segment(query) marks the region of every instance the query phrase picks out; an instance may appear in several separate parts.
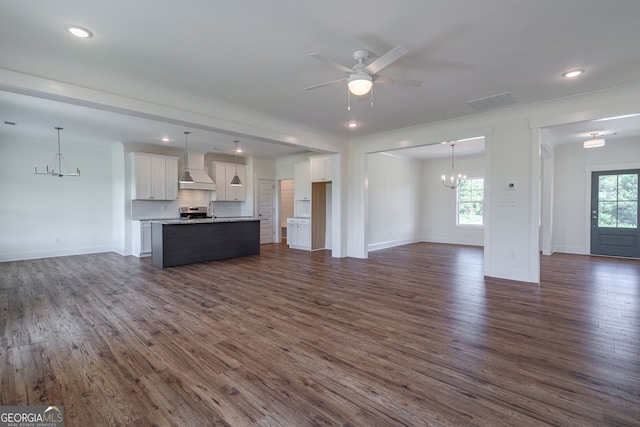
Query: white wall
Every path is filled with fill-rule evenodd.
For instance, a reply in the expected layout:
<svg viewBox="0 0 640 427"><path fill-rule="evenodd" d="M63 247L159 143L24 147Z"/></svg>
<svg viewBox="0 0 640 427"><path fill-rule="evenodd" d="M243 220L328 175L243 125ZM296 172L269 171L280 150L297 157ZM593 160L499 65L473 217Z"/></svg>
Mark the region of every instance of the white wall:
<svg viewBox="0 0 640 427"><path fill-rule="evenodd" d="M41 141L24 140L4 137L0 142L0 193L2 200L0 207L0 261L37 258L95 252L111 251L114 243L113 222L112 150L107 146L80 146L64 143L64 133L61 133L62 151L66 163L73 171L77 165L81 171L81 177L55 177L33 174L35 162L41 170L50 162L57 151L56 135L52 128L51 140Z"/></svg>
<svg viewBox="0 0 640 427"><path fill-rule="evenodd" d="M368 191L368 250L375 250L420 241L420 232L421 168L420 160L401 158L393 154L375 153L366 156Z"/></svg>
<svg viewBox="0 0 640 427"><path fill-rule="evenodd" d="M422 206L421 241L482 246L484 232L482 227L472 226L456 226L456 190L449 189L442 184L441 175L451 175L451 158L446 158L426 160L422 162L422 181L423 185L422 200ZM484 178L484 155L475 156L455 156L455 163L456 173L463 173L470 178Z"/></svg>
<svg viewBox="0 0 640 427"><path fill-rule="evenodd" d="M309 152L295 155L287 156L276 159L276 176L278 180L287 179L293 179L295 175L294 164L300 161L307 161L309 156L317 153Z"/></svg>
<svg viewBox="0 0 640 427"><path fill-rule="evenodd" d="M275 179L276 175L276 164L275 160L258 157L252 157L253 161L253 172L257 180L258 179Z"/></svg>
<svg viewBox="0 0 640 427"><path fill-rule="evenodd" d="M540 162L539 129L555 125L632 113L640 111L640 84L529 105L501 109L458 119L423 125L391 132L354 138L349 145L348 162L349 178L348 233L348 252L350 256L367 258L367 226L365 157L369 153L430 144L485 135L485 216L484 239L484 275L535 283L539 282ZM516 182L519 188L513 192L507 189L508 182ZM554 223L554 231L560 227Z"/></svg>
<svg viewBox="0 0 640 427"><path fill-rule="evenodd" d="M127 219L127 204L126 158L124 152L124 146L120 142L112 145L111 149L112 157L111 161L112 167L112 239L112 250L122 255L130 254L132 249L131 242L126 242L127 230L127 224L130 224Z"/></svg>
<svg viewBox="0 0 640 427"><path fill-rule="evenodd" d="M583 149L581 143L560 145L555 149L554 188L553 230L552 243L554 251L581 254L588 254L590 250L589 221L590 199L590 179L592 170L612 170L631 167L640 168L640 141L636 139L624 139L626 140L608 141L603 148Z"/></svg>

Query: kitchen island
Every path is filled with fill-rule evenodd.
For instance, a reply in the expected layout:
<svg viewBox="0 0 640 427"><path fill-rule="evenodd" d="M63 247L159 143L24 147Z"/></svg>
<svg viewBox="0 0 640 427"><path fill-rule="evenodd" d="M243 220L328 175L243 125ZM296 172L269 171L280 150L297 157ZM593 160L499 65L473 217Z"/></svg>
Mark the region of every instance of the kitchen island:
<svg viewBox="0 0 640 427"><path fill-rule="evenodd" d="M160 220L151 222L152 265L162 268L166 267L252 255L260 254L260 221L252 219L238 219L208 218L206 219L176 220Z"/></svg>

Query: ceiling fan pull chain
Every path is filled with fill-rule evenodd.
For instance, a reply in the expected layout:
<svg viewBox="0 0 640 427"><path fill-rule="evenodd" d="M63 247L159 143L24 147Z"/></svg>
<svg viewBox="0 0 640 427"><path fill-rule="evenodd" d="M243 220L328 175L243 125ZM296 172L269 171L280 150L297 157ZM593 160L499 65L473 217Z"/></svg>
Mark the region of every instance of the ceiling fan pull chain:
<svg viewBox="0 0 640 427"><path fill-rule="evenodd" d="M350 111L351 110L350 101L350 91L347 86L348 103L348 106L347 111Z"/></svg>

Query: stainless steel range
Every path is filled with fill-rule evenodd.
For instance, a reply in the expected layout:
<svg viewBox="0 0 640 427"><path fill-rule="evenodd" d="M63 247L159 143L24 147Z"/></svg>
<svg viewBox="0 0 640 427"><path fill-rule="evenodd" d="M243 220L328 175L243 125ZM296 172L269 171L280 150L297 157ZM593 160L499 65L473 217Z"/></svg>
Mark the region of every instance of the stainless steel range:
<svg viewBox="0 0 640 427"><path fill-rule="evenodd" d="M179 211L181 220L188 219L199 219L208 218L207 214L208 208L206 207L181 207Z"/></svg>

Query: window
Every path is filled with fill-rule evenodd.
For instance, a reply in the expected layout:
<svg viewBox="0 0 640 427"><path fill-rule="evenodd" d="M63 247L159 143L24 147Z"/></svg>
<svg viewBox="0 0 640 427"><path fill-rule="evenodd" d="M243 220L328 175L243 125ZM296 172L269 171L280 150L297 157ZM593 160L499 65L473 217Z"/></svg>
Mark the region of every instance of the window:
<svg viewBox="0 0 640 427"><path fill-rule="evenodd" d="M598 227L615 228L637 228L638 214L638 173L634 174L617 174L600 176L598 184Z"/></svg>
<svg viewBox="0 0 640 427"><path fill-rule="evenodd" d="M483 206L484 182L484 178L468 178L461 181L457 189L457 225L472 225L483 226Z"/></svg>

